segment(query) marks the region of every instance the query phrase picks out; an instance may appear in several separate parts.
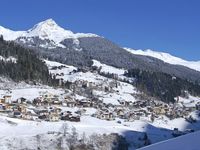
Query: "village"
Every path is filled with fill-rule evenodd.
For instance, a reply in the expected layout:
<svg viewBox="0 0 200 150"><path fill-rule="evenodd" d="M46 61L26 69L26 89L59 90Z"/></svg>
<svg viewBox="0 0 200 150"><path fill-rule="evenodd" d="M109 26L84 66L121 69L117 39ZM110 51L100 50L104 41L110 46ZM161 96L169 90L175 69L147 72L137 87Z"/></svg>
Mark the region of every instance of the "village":
<svg viewBox="0 0 200 150"><path fill-rule="evenodd" d="M185 118L185 120L191 123L195 122L195 119L190 116L190 113L196 110L200 110L200 100L196 101L189 99L189 93L185 92L185 97L175 97L175 103L165 103L152 97L147 96L143 93L136 91L134 87L130 84L131 80L123 75L124 70L114 69L109 66L110 70L114 70L114 73L110 73L102 72L102 64L96 61L97 65L90 68L78 68L60 64L55 64L49 61L47 61L50 72L60 81L60 86L67 81L69 85L68 89L64 88L65 92L61 94L56 94L48 91L40 91L38 96L31 95L34 99L25 98L22 93L22 96L15 99L12 96L12 90L8 90L3 94L0 95L0 114L9 117L26 120L58 122L56 121L67 121L80 122L83 115L89 115L98 119L111 121L114 120L119 120L116 122L121 123L120 119L122 119L126 122L132 122L136 120L143 120L149 122L154 122L155 119L164 116L168 117L171 120L177 118ZM94 111L87 113L87 109L93 109ZM182 99L188 100L186 104ZM77 98L78 95L83 98Z"/></svg>
<svg viewBox="0 0 200 150"><path fill-rule="evenodd" d="M137 120L144 120L152 122L157 118L161 116L165 116L170 119L180 118L184 118L191 123L195 122L195 119L188 115L195 110L200 110L200 102L195 104L185 105L182 103L178 102L178 97L176 103L172 104L167 104L160 101L154 100L139 100L134 102L126 100L118 100L119 105L115 105L110 103L103 103L103 101L96 97L87 98L83 99L76 99L75 96L66 94L58 95L45 91L47 92L40 92L40 96L35 98L31 101L28 99L22 97L17 99L13 101L11 94L2 95L0 99L0 114L9 117L21 119L25 120L42 121L47 121L54 122L63 120L64 121L69 121L78 122L81 120L81 116L85 114L87 108L92 108L96 110L94 113L90 114L92 116L100 119L109 121L114 120L117 118L122 119L125 121L130 122ZM69 111L64 108L76 108L77 111ZM120 121L117 122L120 123Z"/></svg>

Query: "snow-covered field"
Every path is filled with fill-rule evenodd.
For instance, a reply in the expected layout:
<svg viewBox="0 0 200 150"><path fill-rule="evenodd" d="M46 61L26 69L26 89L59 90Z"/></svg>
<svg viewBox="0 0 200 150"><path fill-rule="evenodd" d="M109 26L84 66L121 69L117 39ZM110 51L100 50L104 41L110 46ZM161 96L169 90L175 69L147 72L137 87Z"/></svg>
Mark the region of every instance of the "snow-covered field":
<svg viewBox="0 0 200 150"><path fill-rule="evenodd" d="M118 133L125 136L130 143L132 143L132 146L136 145L139 137L141 137L144 131L145 133L148 128L149 135L152 135L154 142L157 142L162 140L171 138L171 134L170 131L157 128L152 126L147 123L138 121L137 122L133 122L131 127L121 124L119 124L115 121L106 121L95 118L88 116L82 116L81 118L81 122L76 123L67 121L64 123L68 123L69 128L75 127L80 136L84 133L88 136L94 134L100 134L107 133L105 134L114 133ZM9 118L1 116L0 119L0 147L7 145L5 143L11 139L22 139L22 144L24 141L23 137L29 138L33 137L39 134L46 134L49 132L53 132L53 131L57 132L61 131L62 126L64 122L63 121L57 122L35 122ZM31 145L31 141L25 141ZM135 141L132 140L134 139Z"/></svg>
<svg viewBox="0 0 200 150"><path fill-rule="evenodd" d="M93 66L101 67L101 72L109 73L113 74L111 73L119 75L123 75L126 70L124 69L116 68L111 66L105 65L107 64L102 64L102 63L96 60L93 60Z"/></svg>
<svg viewBox="0 0 200 150"><path fill-rule="evenodd" d="M173 127L179 128L183 128L185 122L180 120L174 120L166 122L162 122L155 121L155 123L150 123L146 121L123 122L121 119L121 124L117 123L118 119L112 121L108 121L102 120L88 116L91 113L95 110L87 109L88 115L82 116L81 118L81 122L71 122L67 121L51 122L47 122L43 121L41 122L21 120L12 118L8 118L4 116L0 116L0 147L4 150L8 149L9 144L8 143L12 140L24 143L26 142L26 146L31 149L35 146L34 141L33 137L42 134L49 136L47 133L52 132L61 132L62 124L67 123L70 128L75 127L80 136L84 133L88 136L94 134L101 134L118 133L126 137L127 140L131 145L130 149L134 149L139 146L141 141L138 139L142 136L144 132L146 132L151 142L154 143L172 138L172 131L167 128ZM28 138L33 140L25 140ZM197 123L196 126L200 126ZM15 143L13 141L11 145ZM163 127L168 127L164 129Z"/></svg>
<svg viewBox="0 0 200 150"><path fill-rule="evenodd" d="M36 88L35 87L31 87L29 88L25 88L15 89L9 90L12 92L10 92L7 90L0 90L0 96L9 94L10 95L12 96L11 99L13 101L19 98L23 98L22 97L27 99L31 101L35 98L39 97L41 92L47 92L52 93L58 95L62 94L63 92L64 94L64 90L60 89L55 89L48 87L50 88L44 88L40 87Z"/></svg>
<svg viewBox="0 0 200 150"><path fill-rule="evenodd" d="M52 61L49 61L45 60L45 62L49 68L51 73L54 74L64 74L61 76L57 76L58 79L61 78L65 81L75 82L76 81L86 81L95 84L95 86L107 86L111 83L117 82L115 80L107 78L98 74L99 73L93 73L89 71L84 73L85 72L77 72L73 73L73 70L77 70L77 68L72 66L70 66ZM95 89L93 91L95 95L100 97L101 101L102 99L104 103L109 104L109 103L112 104L116 105L119 104L119 100L125 100L132 101L132 102L136 101L134 97L131 95L134 93L136 93L136 89L130 84L118 81L117 81L119 84L119 86L113 88L113 92L105 92L101 90ZM101 67L102 68L101 71L103 72L107 72L119 75L122 78L127 78L122 74L126 71L124 69L120 69L110 66L100 63L99 61L93 60L94 63L93 66ZM50 69L53 67L58 67L61 66L65 66L64 68L58 69Z"/></svg>
<svg viewBox="0 0 200 150"><path fill-rule="evenodd" d="M193 133L192 133L179 137L161 142L155 144L139 149L140 150L199 150L200 146L200 141L199 143L200 135L200 131L198 131Z"/></svg>

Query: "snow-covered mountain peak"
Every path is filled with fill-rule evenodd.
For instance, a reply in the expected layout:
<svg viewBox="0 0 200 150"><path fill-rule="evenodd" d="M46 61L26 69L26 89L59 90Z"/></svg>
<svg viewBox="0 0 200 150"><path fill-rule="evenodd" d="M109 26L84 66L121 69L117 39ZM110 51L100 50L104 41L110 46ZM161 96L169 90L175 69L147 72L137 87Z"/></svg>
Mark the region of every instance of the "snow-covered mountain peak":
<svg viewBox="0 0 200 150"><path fill-rule="evenodd" d="M56 43L58 43L65 39L66 38L74 38L74 33L72 31L66 30L58 25L57 24L53 19L50 19L46 20L35 25L34 27L27 31L27 33L23 36L28 37L33 37L37 36L42 39L47 39L52 40Z"/></svg>
<svg viewBox="0 0 200 150"><path fill-rule="evenodd" d="M57 25L57 23L52 19L48 19L46 20L41 22L35 25L32 29L28 30L28 32L31 32L35 30L36 30L40 31L45 30L43 31L51 29L54 30L64 30L64 29Z"/></svg>
<svg viewBox="0 0 200 150"><path fill-rule="evenodd" d="M171 55L172 54L167 53L154 51L149 49L145 50L136 50L129 48L123 48L128 51L129 51L129 52L137 55L141 55L153 57L161 60L167 63L175 65L180 65L185 66L192 69L199 71L200 71L200 61L188 61L181 58L176 57Z"/></svg>
<svg viewBox="0 0 200 150"><path fill-rule="evenodd" d="M0 26L0 35L3 35L4 39L8 41L12 41L20 38L23 42L27 40L23 40L27 38L39 37L42 40L48 40L53 41L54 44L55 42L55 46L64 47L60 42L61 42L66 39L71 38L77 41L78 38L89 37L98 37L98 35L89 33L73 33L72 31L68 30L66 30L58 25L53 19L48 19L46 20L41 22L37 24L32 28L27 31L13 31ZM29 41L31 39L28 39L28 40ZM48 45L45 46L48 47Z"/></svg>
<svg viewBox="0 0 200 150"><path fill-rule="evenodd" d="M43 26L50 26L48 27L58 26L56 22L52 19L50 19L52 18L48 19L39 23L34 26L34 27Z"/></svg>
<svg viewBox="0 0 200 150"><path fill-rule="evenodd" d="M45 24L51 26L58 26L56 22L51 18L49 19L48 19L37 24L43 24L44 25Z"/></svg>

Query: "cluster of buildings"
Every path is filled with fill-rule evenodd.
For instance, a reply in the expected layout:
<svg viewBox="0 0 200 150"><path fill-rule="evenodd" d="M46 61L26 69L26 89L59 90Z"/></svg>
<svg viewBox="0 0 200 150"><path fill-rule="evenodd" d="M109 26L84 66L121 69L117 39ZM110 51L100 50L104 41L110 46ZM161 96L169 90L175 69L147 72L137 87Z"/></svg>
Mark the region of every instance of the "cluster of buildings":
<svg viewBox="0 0 200 150"><path fill-rule="evenodd" d="M192 111L196 110L200 110L200 102L195 105L189 105L185 106L185 105L178 102L171 104L167 104L160 101L152 100L140 100L135 102L124 100L118 100L119 105L107 104L97 98L76 99L71 95L66 95L62 98L58 95L52 94L48 92L41 92L40 96L31 101L27 99L22 97L17 99L13 101L10 95L3 95L0 99L0 113L5 114L10 117L12 117L29 120L34 120L41 121L39 120L52 121L66 120L71 121L80 121L80 117L85 113L84 108L95 108L97 111L91 115L94 117L104 120L115 120L115 118L120 118L130 122L135 120L148 119L153 122L155 118L164 115L171 119L182 117L190 121L192 119L187 117ZM81 110L74 112L68 111L64 111L63 107L72 108L78 108Z"/></svg>
<svg viewBox="0 0 200 150"><path fill-rule="evenodd" d="M64 111L59 107L65 105L61 100L60 102L59 96L46 92L40 94L40 96L31 101L27 99L22 97L15 100L16 101L11 100L11 95L3 95L0 99L0 113L8 116L9 117L17 118L26 120L30 120L41 121L41 120L48 121L55 121L64 120L80 122L80 115L69 111ZM71 104L66 104L69 105Z"/></svg>
<svg viewBox="0 0 200 150"><path fill-rule="evenodd" d="M190 122L194 121L190 115L190 113L196 110L200 110L200 102L190 105L185 105L182 103L167 104L160 101L154 100L144 100L132 102L123 100L125 101L119 101L120 105L112 105L106 104L105 103L103 107L98 107L98 111L92 116L94 116L100 119L107 120L113 120L116 118L120 118L130 122L136 120L140 120L144 119L153 122L155 118L157 118L161 116L166 116L170 119L180 118L184 118L188 121Z"/></svg>

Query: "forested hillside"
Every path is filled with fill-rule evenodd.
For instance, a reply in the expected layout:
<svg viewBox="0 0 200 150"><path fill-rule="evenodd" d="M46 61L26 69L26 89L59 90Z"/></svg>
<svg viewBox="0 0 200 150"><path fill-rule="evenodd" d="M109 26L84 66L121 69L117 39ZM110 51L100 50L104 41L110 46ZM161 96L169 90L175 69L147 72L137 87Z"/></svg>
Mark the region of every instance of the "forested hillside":
<svg viewBox="0 0 200 150"><path fill-rule="evenodd" d="M20 81L24 81L28 82L29 81L33 81L42 83L46 84L51 82L51 78L47 67L31 50L27 49L24 48L18 45L13 42L8 42L4 41L2 36L1 35L0 42L0 55L1 59L0 60L0 75L2 76L9 77L15 81L17 82Z"/></svg>
<svg viewBox="0 0 200 150"><path fill-rule="evenodd" d="M130 69L124 74L129 77L133 77L135 79L133 83L139 90L151 96L156 97L167 103L176 101L173 99L178 96L186 96L188 93L194 96L200 96L200 86L198 82L194 83L187 80L182 79L168 74L160 72L145 71L138 69Z"/></svg>
<svg viewBox="0 0 200 150"><path fill-rule="evenodd" d="M30 41L33 41L33 43L27 42L29 43L24 43L18 39L14 42L20 43L23 47L28 47L33 49L39 55L50 60L59 62L64 64L71 65L78 67L83 66L90 66L92 59L98 60L102 63L119 68L132 69L139 69L151 71L156 71L163 72L169 74L174 75L183 79L187 79L192 81L196 81L200 82L200 72L191 69L184 66L178 65L172 65L164 62L158 59L151 57L139 55L135 55L122 48L110 41L104 38L100 37L90 37L78 38L79 43L78 46L74 43L74 39L66 39L60 43L66 47L64 48L57 48L49 49L42 47L38 47L37 45L48 41L43 41L37 37L33 37Z"/></svg>

